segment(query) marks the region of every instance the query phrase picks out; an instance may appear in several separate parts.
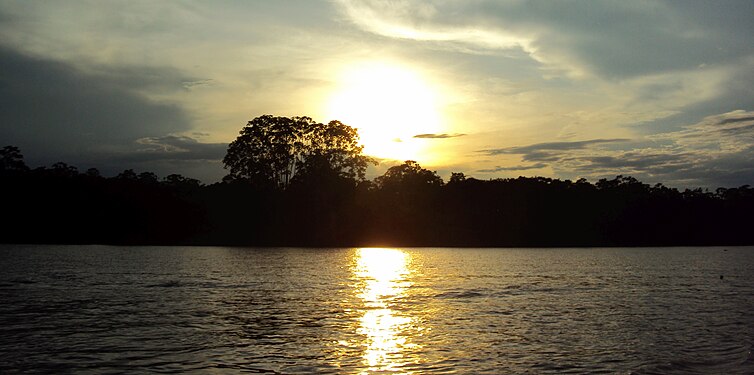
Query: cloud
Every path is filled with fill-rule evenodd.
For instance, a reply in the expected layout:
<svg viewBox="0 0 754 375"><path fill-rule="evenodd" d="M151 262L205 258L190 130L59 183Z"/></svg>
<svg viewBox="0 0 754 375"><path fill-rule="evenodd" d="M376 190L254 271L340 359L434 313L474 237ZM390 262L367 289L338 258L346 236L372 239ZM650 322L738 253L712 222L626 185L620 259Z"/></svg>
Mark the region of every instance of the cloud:
<svg viewBox="0 0 754 375"><path fill-rule="evenodd" d="M566 178L584 177L593 180L621 175L630 175L649 183L661 182L671 186L684 187L702 187L713 188L723 186L754 185L754 111L735 110L729 112L708 116L693 124L684 126L679 130L650 135L630 143L625 139L599 139L571 142L554 142L480 151L490 156L501 155L521 155L521 161L534 163L529 165L501 166L478 171L486 173L505 172L548 167L552 168L557 177ZM622 143L623 148L599 147L600 145Z"/></svg>
<svg viewBox="0 0 754 375"><path fill-rule="evenodd" d="M186 81L182 82L182 86L187 90L191 90L197 87L206 86L211 85L213 81L212 79L198 79L200 80L196 80Z"/></svg>
<svg viewBox="0 0 754 375"><path fill-rule="evenodd" d="M680 131L652 135L650 138L657 141L669 141L687 150L695 150L714 151L720 153L732 153L749 150L754 144L754 111L735 110L730 112L705 117L702 121L692 125L683 127Z"/></svg>
<svg viewBox="0 0 754 375"><path fill-rule="evenodd" d="M189 129L189 117L181 108L173 104L151 100L138 92L148 86L155 85L166 86L170 76L152 69L140 72L133 68L119 70L115 69L107 73L103 70L87 73L63 63L28 56L0 46L0 102L4 103L0 109L0 136L5 142L21 146L28 154L47 160L130 143L139 138L175 133ZM164 77L154 83L149 80L149 76Z"/></svg>
<svg viewBox="0 0 754 375"><path fill-rule="evenodd" d="M524 146L482 150L478 151L491 156L513 154L521 154L521 161L536 163L531 166L497 167L493 169L484 169L479 172L492 172L513 171L543 168L551 164L559 162L573 155L574 151L586 150L596 145L611 143L627 142L629 139L594 139L592 140L566 142L555 142L541 143Z"/></svg>
<svg viewBox="0 0 754 375"><path fill-rule="evenodd" d="M754 11L754 3L747 1L726 2L724 6L703 2L634 2L612 1L598 2L506 1L489 0L427 4L405 0L387 1L378 0L364 1L342 0L338 2L347 18L366 31L387 37L431 43L458 44L472 51L521 49L538 61L578 73L588 72L608 77L625 78L671 71L695 69L702 66L731 62L754 53L754 46L749 41L754 29L749 17Z"/></svg>
<svg viewBox="0 0 754 375"><path fill-rule="evenodd" d="M83 167L97 167L110 174L129 168L141 170L155 170L164 174L194 171L202 178L216 179L222 171L218 164L225 152L226 143L202 143L193 138L177 135L191 130L191 118L182 107L172 103L152 99L147 95L183 91L185 83L193 80L174 69L147 67L113 67L91 66L84 70L62 62L30 56L0 45L0 113L0 138L4 143L19 146L30 165L47 165L60 161Z"/></svg>
<svg viewBox="0 0 754 375"><path fill-rule="evenodd" d="M746 116L744 117L740 117L726 118L720 121L719 123L720 125L724 125L732 123L745 122L750 122L754 121L754 117L750 117Z"/></svg>
<svg viewBox="0 0 754 375"><path fill-rule="evenodd" d="M595 139L591 140L566 142L557 142L541 143L524 146L493 149L482 150L480 151L488 155L511 154L522 154L535 155L545 151L563 151L583 149L593 145L608 143L625 142L630 141L627 139Z"/></svg>
<svg viewBox="0 0 754 375"><path fill-rule="evenodd" d="M445 133L439 134L435 134L429 133L431 134L420 134L413 136L413 138L426 139L442 139L460 137L467 135L465 134L460 133L454 134L449 134Z"/></svg>
<svg viewBox="0 0 754 375"><path fill-rule="evenodd" d="M521 171L534 169L538 169L547 167L547 164L543 163L538 163L528 166L524 165L504 167L498 166L494 168L488 169L481 169L477 172L488 173L502 172L513 171Z"/></svg>
<svg viewBox="0 0 754 375"><path fill-rule="evenodd" d="M500 168L501 174L542 164L560 176L641 173L657 181L744 181L750 168L754 70L752 1L629 2L612 0L597 3L505 0L444 1L380 0L334 0L325 6L316 2L284 3L232 2L219 7L190 2L0 2L0 35L4 35L0 52L0 140L20 146L30 164L64 161L87 166L140 169L158 164L164 170L190 164L218 167L223 145L215 142L232 139L251 113L306 114L321 118L330 92L339 88L338 71L358 61L379 58L417 71L437 90L437 104L449 129L477 135L452 140L456 147L440 150L445 158L472 170ZM418 139L446 139L456 134L416 134ZM547 139L583 139L588 141L540 143ZM599 142L618 137L633 138L636 142ZM507 145L515 139L521 147L495 148L483 145Z"/></svg>
<svg viewBox="0 0 754 375"><path fill-rule="evenodd" d="M689 153L682 154L664 153L651 150L641 150L637 151L607 153L600 156L593 156L585 155L575 156L564 160L564 164L569 164L572 169L581 174L592 174L599 173L612 175L615 174L641 174L658 175L679 172L693 168L695 164L694 155Z"/></svg>
<svg viewBox="0 0 754 375"><path fill-rule="evenodd" d="M407 1L383 1L379 0L367 1L341 0L337 2L341 7L344 14L353 22L367 31L381 35L394 38L436 42L446 42L463 44L492 49L503 49L520 47L527 44L527 40L510 33L484 28L471 24L449 24L441 22L436 22L435 18L448 9L438 8L438 4L419 3Z"/></svg>
<svg viewBox="0 0 754 375"><path fill-rule="evenodd" d="M227 150L227 143L202 143L193 138L185 136L168 135L160 137L148 137L137 140L137 144L140 146L136 151L129 154L129 157L138 160L212 160L216 161L223 158Z"/></svg>
<svg viewBox="0 0 754 375"><path fill-rule="evenodd" d="M620 174L633 176L647 182L661 182L671 186L688 187L702 187L713 188L723 186L729 187L750 184L754 181L754 158L751 151L746 154L730 155L718 155L702 152L693 152L677 153L671 150L657 150L647 149L630 152L616 152L608 155L596 156L581 155L566 160L552 167L562 169L564 173L576 175L594 180Z"/></svg>
<svg viewBox="0 0 754 375"><path fill-rule="evenodd" d="M582 152L572 152L568 155L563 155L552 167L564 173L572 173L591 178L604 177L619 174L630 175L650 181L667 183L671 185L712 187L727 186L737 186L754 183L754 111L735 110L730 112L705 117L700 122L686 126L682 130L652 135L647 137L654 145L630 150L599 150L588 153Z"/></svg>

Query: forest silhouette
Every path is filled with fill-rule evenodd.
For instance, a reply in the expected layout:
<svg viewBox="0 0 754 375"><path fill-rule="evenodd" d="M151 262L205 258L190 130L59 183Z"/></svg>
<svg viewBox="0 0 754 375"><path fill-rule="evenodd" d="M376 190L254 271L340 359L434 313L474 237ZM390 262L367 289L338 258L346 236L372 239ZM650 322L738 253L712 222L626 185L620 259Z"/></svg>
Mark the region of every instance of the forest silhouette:
<svg viewBox="0 0 754 375"><path fill-rule="evenodd" d="M699 188L680 190L659 184L651 186L626 175L591 183L583 179L575 181L538 177L526 177L480 180L454 172L446 184L441 177L412 160L393 167L372 181L365 178L366 167L375 160L363 155L356 130L335 120L323 125L307 117L278 117L266 115L251 120L229 146L223 162L230 173L220 182L207 185L175 173L161 179L151 172L137 173L130 169L106 179L95 168L80 172L77 168L61 162L48 167L28 168L18 147L7 146L0 150L0 182L3 188L0 242L13 243L281 246L396 246L519 247L730 245L754 245L754 189L747 185L736 188L718 188L713 192Z"/></svg>

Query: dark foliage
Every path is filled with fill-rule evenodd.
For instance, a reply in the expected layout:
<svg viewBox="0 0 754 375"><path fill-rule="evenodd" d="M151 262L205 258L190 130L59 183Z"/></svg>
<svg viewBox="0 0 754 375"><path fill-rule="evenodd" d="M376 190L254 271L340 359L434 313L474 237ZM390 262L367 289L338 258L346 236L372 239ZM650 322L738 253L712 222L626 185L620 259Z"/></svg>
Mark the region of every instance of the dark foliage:
<svg viewBox="0 0 754 375"><path fill-rule="evenodd" d="M3 147L0 175L2 206L0 241L8 243L73 243L322 246L589 246L716 245L754 244L754 189L748 186L710 191L699 189L681 191L661 185L649 186L633 178L621 176L593 184L581 179L575 182L539 177L480 181L455 172L446 185L437 174L412 161L393 167L372 182L330 167L330 163L312 156L284 190L276 184L255 184L246 179L231 178L205 187L199 181L174 174L160 179L154 174L127 170L112 178L103 178L95 168L82 172L64 163L30 170L17 147Z"/></svg>
<svg viewBox="0 0 754 375"><path fill-rule="evenodd" d="M172 175L160 182L152 172L138 174L128 169L114 178L104 179L95 168L80 174L76 168L63 163L56 163L50 168L39 168L22 172L0 170L3 213L0 219L0 225L3 229L0 241L7 243L102 243L125 244L180 244L193 242L197 233L203 233L206 214L196 198L202 189L197 180Z"/></svg>
<svg viewBox="0 0 754 375"><path fill-rule="evenodd" d="M236 140L230 143L227 153L223 160L225 168L229 170L228 179L246 181L257 186L274 186L280 188L286 188L297 179L318 178L318 174L333 175L350 179L363 180L368 163L373 162L371 158L361 155L363 147L358 144L359 137L356 129L337 121L332 121L325 125L314 121L308 117L280 117L269 115L264 115L251 120L242 129Z"/></svg>

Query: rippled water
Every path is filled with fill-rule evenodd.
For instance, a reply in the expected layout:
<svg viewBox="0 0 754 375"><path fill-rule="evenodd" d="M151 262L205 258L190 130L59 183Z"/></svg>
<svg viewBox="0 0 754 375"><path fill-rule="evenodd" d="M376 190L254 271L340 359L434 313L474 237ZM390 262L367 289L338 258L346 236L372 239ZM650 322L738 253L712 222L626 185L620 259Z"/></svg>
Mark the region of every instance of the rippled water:
<svg viewBox="0 0 754 375"><path fill-rule="evenodd" d="M496 373L754 373L754 248L529 249L262 249L187 247L20 246L0 246L0 372L89 373L189 372L204 373Z"/></svg>

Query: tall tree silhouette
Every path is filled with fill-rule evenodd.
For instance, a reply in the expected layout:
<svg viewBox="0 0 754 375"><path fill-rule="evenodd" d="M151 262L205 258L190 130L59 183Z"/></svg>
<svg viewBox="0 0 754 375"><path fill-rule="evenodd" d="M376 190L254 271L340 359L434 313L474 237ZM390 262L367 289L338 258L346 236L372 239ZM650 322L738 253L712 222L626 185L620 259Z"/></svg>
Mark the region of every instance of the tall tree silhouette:
<svg viewBox="0 0 754 375"><path fill-rule="evenodd" d="M367 165L373 160L361 154L363 147L358 144L358 134L355 129L338 121L332 121L327 124L318 123L307 117L280 117L269 115L264 115L249 121L235 141L231 142L223 161L231 179L245 179L257 185L269 184L282 188L288 187L297 174L321 172L324 167L343 177L363 181Z"/></svg>

